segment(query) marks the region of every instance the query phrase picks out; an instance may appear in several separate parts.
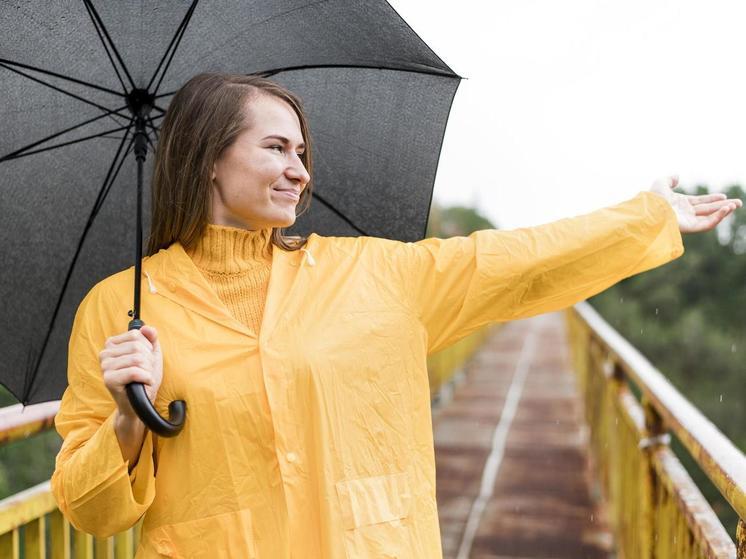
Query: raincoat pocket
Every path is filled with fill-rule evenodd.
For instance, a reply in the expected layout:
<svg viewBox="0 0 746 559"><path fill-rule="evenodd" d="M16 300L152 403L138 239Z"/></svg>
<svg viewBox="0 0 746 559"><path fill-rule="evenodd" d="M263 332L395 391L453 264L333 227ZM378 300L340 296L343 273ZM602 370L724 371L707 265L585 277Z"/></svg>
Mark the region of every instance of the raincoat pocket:
<svg viewBox="0 0 746 559"><path fill-rule="evenodd" d="M412 497L408 476L405 472L387 475L340 481L336 485L345 533L345 545L348 558L399 558L410 557L409 532L406 520L409 516Z"/></svg>
<svg viewBox="0 0 746 559"><path fill-rule="evenodd" d="M157 527L148 532L145 536L144 548L152 550L164 557L184 559L213 559L238 557L254 559L258 557L255 538L253 530L252 513L248 508L232 512L224 513L204 518ZM151 556L145 552L146 557Z"/></svg>

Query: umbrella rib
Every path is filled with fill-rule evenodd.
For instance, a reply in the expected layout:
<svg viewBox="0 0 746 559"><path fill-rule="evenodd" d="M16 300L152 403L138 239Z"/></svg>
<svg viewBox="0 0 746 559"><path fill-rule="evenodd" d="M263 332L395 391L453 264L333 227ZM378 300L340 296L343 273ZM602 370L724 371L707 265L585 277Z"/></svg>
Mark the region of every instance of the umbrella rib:
<svg viewBox="0 0 746 559"><path fill-rule="evenodd" d="M267 78L283 72L287 72L314 69L340 68L353 69L351 68L382 70L394 72L399 72L430 75L443 77L463 79L461 77L452 72L423 70L421 69L413 69L393 68L361 64L318 64L314 65L304 65L280 68L255 72L248 75L256 75ZM159 98L175 94L176 90L156 95L155 98Z"/></svg>
<svg viewBox="0 0 746 559"><path fill-rule="evenodd" d="M156 93L165 75L182 38L194 11L199 0L194 0L179 25L150 80L146 88L149 91L164 62L170 51L172 53L154 90Z"/></svg>
<svg viewBox="0 0 746 559"><path fill-rule="evenodd" d="M101 34L102 31L108 41L109 45L114 53L131 85L132 89L136 89L134 82L125 64L98 13L90 0L83 0L86 8L94 24L95 28L118 77L125 93L127 89L112 58L104 38Z"/></svg>
<svg viewBox="0 0 746 559"><path fill-rule="evenodd" d="M33 371L30 377L36 376L48 343L65 294L68 286L71 279L74 268L83 246L85 240L100 206L99 201L104 190L108 193L107 183L113 182L129 149L132 145L135 136L131 139L125 155L121 160L113 176L112 172L122 151L123 146L126 142L132 122L127 128L127 132L122 139L99 192L98 196L79 241L73 258L70 264L51 319L47 331L45 338L33 367ZM25 387L23 397L24 400L27 396Z"/></svg>
<svg viewBox="0 0 746 559"><path fill-rule="evenodd" d="M114 109L107 113L82 122L74 126L68 128L42 139L27 145L15 151L0 157L0 162L4 161L18 155L27 150L44 143L54 138L103 118L114 112L121 110L127 107L123 107L118 109Z"/></svg>
<svg viewBox="0 0 746 559"><path fill-rule="evenodd" d="M311 193L313 197L317 199L339 217L363 236L368 236L368 234L362 229L353 223L350 219L337 209L315 191Z"/></svg>
<svg viewBox="0 0 746 559"><path fill-rule="evenodd" d="M57 144L36 150L29 151L16 155L10 155L3 157L0 161L1 162L12 160L40 153L54 149L100 137L116 132L124 130L129 128L131 125L109 130L96 134Z"/></svg>
<svg viewBox="0 0 746 559"><path fill-rule="evenodd" d="M96 21L93 17L89 8L87 4L85 4L86 9L93 23L95 29L103 46L122 88L123 93L127 91L126 86L116 65L111 55L108 47L100 31Z"/></svg>
<svg viewBox="0 0 746 559"><path fill-rule="evenodd" d="M155 125L153 122L152 118L148 115L147 121L149 126L153 132L155 137L156 141L159 141L159 133L158 135L159 130Z"/></svg>
<svg viewBox="0 0 746 559"><path fill-rule="evenodd" d="M122 93L105 87L67 76L54 72L11 60L0 58L0 64L16 66L51 76L85 86L121 97L124 95Z"/></svg>
<svg viewBox="0 0 746 559"><path fill-rule="evenodd" d="M441 70L431 70L408 68L391 68L387 67L362 64L313 64L311 65L300 65L262 71L256 73L265 77L270 77L281 72L285 72L312 69L339 68L346 68L373 69L400 72L431 75L444 77L459 78L461 77L452 72L448 72Z"/></svg>
<svg viewBox="0 0 746 559"><path fill-rule="evenodd" d="M0 67L4 67L10 71L17 73L31 80L46 86L54 90L74 98L80 101L95 107L107 113L105 116L111 117L117 124L122 124L113 118L114 111L108 108L98 104L65 90L27 74L0 62ZM116 115L125 118L130 118L118 113Z"/></svg>
<svg viewBox="0 0 746 559"><path fill-rule="evenodd" d="M119 171L123 165L128 154L133 150L134 134L124 154L120 160L116 170L106 186L99 194L90 219L93 220L99 212L102 207L105 200L118 175ZM129 129L125 135L125 140L129 131Z"/></svg>

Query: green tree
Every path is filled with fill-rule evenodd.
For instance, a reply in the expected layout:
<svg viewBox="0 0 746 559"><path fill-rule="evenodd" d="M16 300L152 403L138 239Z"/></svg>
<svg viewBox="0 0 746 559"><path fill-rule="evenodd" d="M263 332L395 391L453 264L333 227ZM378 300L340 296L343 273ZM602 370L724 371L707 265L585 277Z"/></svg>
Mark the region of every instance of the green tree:
<svg viewBox="0 0 746 559"><path fill-rule="evenodd" d="M460 206L443 207L434 202L431 207L426 236L429 237L435 237L446 238L454 236L465 236L475 231L485 229L492 229L496 228L489 219L480 214L476 208L471 208Z"/></svg>

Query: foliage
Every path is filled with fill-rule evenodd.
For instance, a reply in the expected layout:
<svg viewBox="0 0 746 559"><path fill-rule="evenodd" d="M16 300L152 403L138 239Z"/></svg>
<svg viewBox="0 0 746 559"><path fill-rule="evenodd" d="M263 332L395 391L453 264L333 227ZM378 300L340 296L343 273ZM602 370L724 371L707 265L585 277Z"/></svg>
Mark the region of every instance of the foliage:
<svg viewBox="0 0 746 559"><path fill-rule="evenodd" d="M605 319L639 350L707 417L740 449L746 449L746 405L746 359L746 323L743 319L746 302L746 213L742 210L733 213L714 231L683 236L685 255L669 264L627 279L591 299L590 303L603 315ZM684 457L680 446L676 446L686 467L731 533L735 530L735 515L689 457ZM727 197L744 199L744 190L735 184L726 190ZM698 186L694 194L708 194L707 187Z"/></svg>
<svg viewBox="0 0 746 559"><path fill-rule="evenodd" d="M426 236L445 238L455 236L465 236L475 231L485 229L494 229L495 227L488 219L480 214L477 209L460 206L443 207L433 202L430 212Z"/></svg>

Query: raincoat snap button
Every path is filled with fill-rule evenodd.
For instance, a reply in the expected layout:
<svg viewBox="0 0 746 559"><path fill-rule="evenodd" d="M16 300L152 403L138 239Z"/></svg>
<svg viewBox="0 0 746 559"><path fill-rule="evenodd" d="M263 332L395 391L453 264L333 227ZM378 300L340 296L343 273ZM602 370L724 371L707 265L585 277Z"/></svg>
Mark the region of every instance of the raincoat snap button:
<svg viewBox="0 0 746 559"><path fill-rule="evenodd" d="M293 463L297 461L298 457L296 453L292 452L288 452L286 455L286 458L288 462Z"/></svg>
<svg viewBox="0 0 746 559"><path fill-rule="evenodd" d="M169 281L167 285L169 290L171 291L175 291L176 287L176 286L175 282L171 281Z"/></svg>

